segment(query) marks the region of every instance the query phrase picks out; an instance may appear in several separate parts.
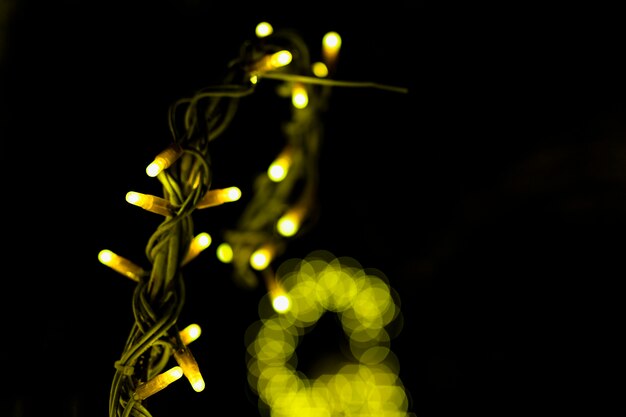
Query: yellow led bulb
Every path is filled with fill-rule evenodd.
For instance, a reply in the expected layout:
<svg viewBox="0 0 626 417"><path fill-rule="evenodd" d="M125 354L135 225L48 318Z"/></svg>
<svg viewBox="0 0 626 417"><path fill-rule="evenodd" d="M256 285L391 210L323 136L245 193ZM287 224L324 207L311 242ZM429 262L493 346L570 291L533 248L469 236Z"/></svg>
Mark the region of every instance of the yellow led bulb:
<svg viewBox="0 0 626 417"><path fill-rule="evenodd" d="M162 198L151 195L131 191L126 194L126 201L129 203L142 208L148 211L165 216L172 216L174 212L173 206L166 200Z"/></svg>
<svg viewBox="0 0 626 417"><path fill-rule="evenodd" d="M300 228L300 227L307 212L308 212L307 205L303 204L298 204L287 211L284 215L280 217L276 224L276 228L279 233L283 236L290 237L296 234Z"/></svg>
<svg viewBox="0 0 626 417"><path fill-rule="evenodd" d="M234 255L233 250L231 245L226 242L224 242L219 245L218 246L216 250L216 255L219 260L224 263L228 263L232 262Z"/></svg>
<svg viewBox="0 0 626 417"><path fill-rule="evenodd" d="M163 170L168 168L183 154L183 150L179 144L173 143L168 147L156 156L152 163L147 166L146 171L147 175L151 177L155 177Z"/></svg>
<svg viewBox="0 0 626 417"><path fill-rule="evenodd" d="M275 257L276 253L276 249L274 245L270 243L267 243L256 250L251 254L250 259L250 265L255 269L260 271L266 269Z"/></svg>
<svg viewBox="0 0 626 417"><path fill-rule="evenodd" d="M220 205L227 202L233 202L239 200L241 196L241 190L237 187L227 187L229 188L209 190L197 204L196 208L200 209L215 206Z"/></svg>
<svg viewBox="0 0 626 417"><path fill-rule="evenodd" d="M303 109L307 107L309 100L307 91L303 83L294 83L292 91L292 103L295 108L299 109Z"/></svg>
<svg viewBox="0 0 626 417"><path fill-rule="evenodd" d="M204 232L195 236L190 243L190 245L186 257L182 260L182 265L186 264L192 260L201 252L208 247L209 247L212 241L211 237L208 233Z"/></svg>
<svg viewBox="0 0 626 417"><path fill-rule="evenodd" d="M98 257L101 263L111 268L121 274L139 283L140 277L147 275L147 273L144 269L127 259L116 254L108 249L104 249L99 252Z"/></svg>
<svg viewBox="0 0 626 417"><path fill-rule="evenodd" d="M293 162L293 151L291 146L286 146L284 149L276 158L271 164L268 169L267 172L268 177L274 182L280 182L286 177Z"/></svg>
<svg viewBox="0 0 626 417"><path fill-rule="evenodd" d="M141 401L162 390L170 384L183 376L183 369L179 366L175 366L168 370L158 375L147 382L139 384L136 389L134 395L134 400Z"/></svg>
<svg viewBox="0 0 626 417"><path fill-rule="evenodd" d="M340 36L337 32L332 31L325 34L322 40L322 53L324 62L328 68L329 72L333 71L336 65L337 57L342 44L342 40Z"/></svg>
<svg viewBox="0 0 626 417"><path fill-rule="evenodd" d="M291 63L293 57L290 51L286 50L282 50L272 54L266 55L250 66L249 71L252 75L257 75L257 74L277 69L285 66Z"/></svg>
<svg viewBox="0 0 626 417"><path fill-rule="evenodd" d="M194 323L187 326L182 330L179 333L182 342L185 346L198 339L201 334L201 329L199 325Z"/></svg>
<svg viewBox="0 0 626 417"><path fill-rule="evenodd" d="M272 34L273 32L273 28L271 24L267 22L262 22L258 23L255 29L255 33L258 38L263 38L268 36Z"/></svg>
<svg viewBox="0 0 626 417"><path fill-rule="evenodd" d="M174 353L174 358L183 370L183 373L189 381L194 391L199 392L205 389L205 383L199 369L198 363L197 362L189 349L185 347L177 350Z"/></svg>

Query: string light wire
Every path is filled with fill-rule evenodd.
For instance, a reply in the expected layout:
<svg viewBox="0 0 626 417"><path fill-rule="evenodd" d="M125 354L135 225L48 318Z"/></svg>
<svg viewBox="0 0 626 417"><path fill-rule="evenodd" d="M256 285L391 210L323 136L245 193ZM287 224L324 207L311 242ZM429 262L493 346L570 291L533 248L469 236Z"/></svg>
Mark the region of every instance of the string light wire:
<svg viewBox="0 0 626 417"><path fill-rule="evenodd" d="M183 267L211 243L207 234L194 235L194 221L192 216L197 208L210 207L237 200L239 196L230 199L212 189L212 169L208 145L223 133L234 119L240 100L254 93L259 82L264 79L282 81L286 91L303 93L292 109L290 121L284 125L285 149L289 151L289 168L285 177L279 180L269 178L265 172L256 179L254 192L234 229L225 231L221 249L227 244L232 252L233 278L245 287L256 287L259 274L267 276L272 263L285 249L287 240L302 235L304 223L314 221L318 182L317 161L323 135L323 118L332 87L370 87L405 93L406 89L372 83L358 83L319 78L312 75L313 63L307 46L299 35L289 30L277 31L268 26L254 39L243 43L238 57L230 62L221 84L200 89L190 96L175 101L168 109L168 126L172 140L146 169L146 173L160 182L163 196L152 196L134 191L126 195L130 203L163 216L163 220L149 238L145 248L149 269L119 256L108 250L100 252L101 262L131 279L136 284L132 298L133 323L120 357L115 363L109 398L109 417L152 416L146 407L147 399L185 375L196 392L205 389L202 372L189 347L183 341L178 321L186 299ZM280 234L276 224L288 213L292 213L297 212L288 234ZM266 263L255 264L250 261L262 248ZM336 62L326 62L326 67L334 70ZM336 52L325 56L337 57Z"/></svg>

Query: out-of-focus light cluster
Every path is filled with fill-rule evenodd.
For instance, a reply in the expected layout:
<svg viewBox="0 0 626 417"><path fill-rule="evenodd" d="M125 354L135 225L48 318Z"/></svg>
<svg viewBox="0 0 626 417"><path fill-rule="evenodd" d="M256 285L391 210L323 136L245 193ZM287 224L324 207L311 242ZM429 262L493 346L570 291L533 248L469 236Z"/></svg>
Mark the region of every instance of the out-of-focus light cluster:
<svg viewBox="0 0 626 417"><path fill-rule="evenodd" d="M282 278L282 287L290 307L280 314L268 309L259 308L260 312L268 312L250 327L247 336L248 382L264 404L270 408L272 417L313 416L408 417L408 398L398 375L398 362L390 347L390 336L385 328L401 313L393 292L382 272L363 269L353 258L337 258L325 251L317 251L301 260L293 260L283 263L277 272ZM297 361L296 348L302 338L326 311L336 313L349 340L350 352L343 363L337 363L337 373L325 374L311 380L296 368Z"/></svg>

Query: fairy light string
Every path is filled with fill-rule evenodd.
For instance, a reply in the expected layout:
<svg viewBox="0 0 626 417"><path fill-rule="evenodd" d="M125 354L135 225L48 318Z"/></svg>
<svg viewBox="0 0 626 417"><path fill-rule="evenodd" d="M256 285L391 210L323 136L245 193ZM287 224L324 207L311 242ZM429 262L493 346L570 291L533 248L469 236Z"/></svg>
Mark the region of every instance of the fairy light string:
<svg viewBox="0 0 626 417"><path fill-rule="evenodd" d="M218 248L218 258L233 265L233 279L244 287L256 287L261 276L271 297L281 297L276 304L287 308L283 291L270 266L284 251L288 240L301 235L315 220L318 180L317 161L324 131L322 120L333 86L380 88L398 92L407 92L400 88L369 83L356 83L332 80L341 43L339 35L333 31L326 35L322 42L321 61L313 62L307 46L299 35L289 30L275 32L269 23L263 22L257 26L256 38L243 44L237 57L228 64L226 74L220 84L200 89L190 96L175 101L168 110L168 125L172 140L146 168L146 174L160 182L162 197L133 190L126 194L127 202L163 219L148 240L144 251L150 267L138 264L108 249L99 252L99 261L135 283L132 299L133 322L121 355L116 362L109 400L109 417L152 416L147 408L147 399L181 378L187 379L193 390L200 392L205 388L202 372L189 346L200 332L196 325L180 329L179 317L185 303L184 267L209 246L213 240L207 232L195 233L193 215L196 211L236 201L242 196L237 186L220 189L211 188L213 175L209 147L211 142L222 135L233 120L241 99L254 93L258 85L264 78L284 83L277 90L282 97L291 101L291 119L283 124L284 146L266 172L256 178L253 194L234 228L226 231ZM194 329L196 336L189 336L190 329Z"/></svg>

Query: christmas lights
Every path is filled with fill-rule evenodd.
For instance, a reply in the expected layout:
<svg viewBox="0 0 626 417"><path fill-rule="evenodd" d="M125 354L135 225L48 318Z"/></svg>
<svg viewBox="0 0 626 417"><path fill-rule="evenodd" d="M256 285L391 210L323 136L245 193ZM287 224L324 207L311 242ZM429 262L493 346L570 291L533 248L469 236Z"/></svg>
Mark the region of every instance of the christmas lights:
<svg viewBox="0 0 626 417"><path fill-rule="evenodd" d="M136 389L133 398L136 400L141 401L162 390L175 381L184 375L181 366L175 366L151 379L146 382L140 383Z"/></svg>
<svg viewBox="0 0 626 417"><path fill-rule="evenodd" d="M147 175L151 177L155 177L162 171L170 166L182 155L183 151L182 147L177 143L173 143L168 147L156 156L152 163L147 166L146 171Z"/></svg>
<svg viewBox="0 0 626 417"><path fill-rule="evenodd" d="M176 101L169 107L168 122L172 140L146 168L146 175L161 182L163 197L131 191L126 194L126 202L162 216L162 222L149 239L144 250L151 268L145 269L109 250L101 250L97 257L103 264L133 280L136 284L132 299L134 322L120 358L116 361L109 399L109 417L150 416L144 401L184 375L195 392L205 390L204 378L188 345L200 336L200 328L196 323L179 330L178 320L186 299L182 268L213 243L211 236L205 232L194 235L193 214L197 211L240 200L242 192L237 186L212 190L212 176L208 144L223 133L233 119L240 99L253 93L263 78L282 82L280 97L289 99L291 119L283 124L284 144L280 153L254 183L254 191L234 228L225 231L216 251L219 260L232 265L233 279L244 287L253 289L262 275L275 316L264 321L255 341L247 347L251 358L248 378L261 400L271 407L273 416L292 416L295 409L323 415L353 414L403 417L406 406L406 399L392 368L383 363L391 351L384 344L390 340L383 328L399 314L386 283L371 277L358 268L350 268L333 261L324 262L313 260L303 262L299 272L275 275L271 267L284 252L287 240L300 236L315 220L318 173L317 161L323 135L323 119L332 86L371 87L404 92L402 88L375 84L323 79L334 72L341 43L339 33L329 32L323 37L322 48L323 62L312 63L306 43L296 33L276 31L267 21L256 26L257 41L251 41L231 63L222 84L201 89L191 96ZM294 353L301 331L314 323L327 310L341 312L343 329L349 337L351 350L358 363L344 365L338 375L319 379L305 389L300 378L285 361ZM355 394L344 399L346 390Z"/></svg>
<svg viewBox="0 0 626 417"><path fill-rule="evenodd" d="M100 262L134 281L139 281L142 277L147 276L147 272L142 268L129 260L107 249L99 251L98 258Z"/></svg>
<svg viewBox="0 0 626 417"><path fill-rule="evenodd" d="M129 203L151 212L165 216L172 216L174 213L174 208L170 202L162 198L155 196L132 191L129 191L126 195L126 201Z"/></svg>
<svg viewBox="0 0 626 417"><path fill-rule="evenodd" d="M282 263L277 272L282 278L281 291L290 308L278 311L274 305L275 298L269 297L277 314L262 315L259 321L251 325L247 334L248 378L251 387L270 409L273 416L314 415L353 415L379 417L408 417L408 396L398 376L398 361L390 348L390 337L385 328L400 315L400 310L384 274L374 269L364 269L356 260L346 257L338 258L326 251L316 251L301 259L292 259ZM339 363L335 374L326 373L310 381L293 365L298 363L296 348L309 329L327 311L336 312L349 342L351 355L346 355L343 363ZM260 307L260 312L269 310Z"/></svg>
<svg viewBox="0 0 626 417"><path fill-rule="evenodd" d="M192 240L190 244L189 249L184 259L182 260L181 265L185 265L192 260L202 251L209 247L212 241L211 237L208 233L204 232L195 236Z"/></svg>

